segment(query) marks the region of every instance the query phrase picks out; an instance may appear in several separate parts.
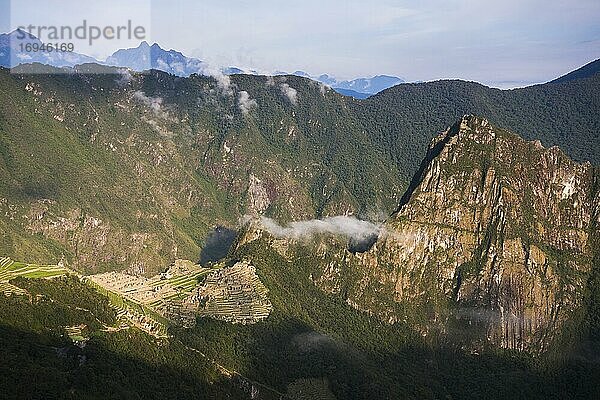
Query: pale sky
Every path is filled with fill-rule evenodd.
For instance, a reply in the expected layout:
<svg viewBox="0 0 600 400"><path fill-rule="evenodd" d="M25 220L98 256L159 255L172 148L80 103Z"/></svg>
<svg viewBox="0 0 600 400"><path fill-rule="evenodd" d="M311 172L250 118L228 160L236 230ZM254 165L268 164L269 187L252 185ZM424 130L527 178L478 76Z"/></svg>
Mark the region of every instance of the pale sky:
<svg viewBox="0 0 600 400"><path fill-rule="evenodd" d="M118 25L129 18L136 18L148 27L149 42L157 42L165 49L174 49L220 66L250 67L263 71L283 70L288 72L303 70L313 74L327 73L343 79L388 73L411 81L456 78L478 81L493 86L508 87L547 81L600 57L600 0L594 0L520 0L490 1L486 0L404 1L383 0L303 1L264 0L194 1L136 0L125 3L116 1L32 0L25 2L14 0L17 8L28 8L24 15L39 24L73 24L85 18ZM99 44L92 50L80 52L104 58L115 50L115 42ZM11 26L8 9L9 0L0 0L1 30L6 33Z"/></svg>

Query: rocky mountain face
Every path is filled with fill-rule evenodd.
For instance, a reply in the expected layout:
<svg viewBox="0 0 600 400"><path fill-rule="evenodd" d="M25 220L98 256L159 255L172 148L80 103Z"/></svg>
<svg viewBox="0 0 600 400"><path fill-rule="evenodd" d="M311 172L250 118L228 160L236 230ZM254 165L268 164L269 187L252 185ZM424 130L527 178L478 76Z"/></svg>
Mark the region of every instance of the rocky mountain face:
<svg viewBox="0 0 600 400"><path fill-rule="evenodd" d="M395 271L393 295L396 301L418 301L424 288L431 295L432 290L445 300L451 299L460 316L464 312L469 319L482 318L485 323L487 339L499 346L518 349L543 348L561 325L581 306L591 265L590 232L594 215L595 177L592 165L573 163L557 148L544 149L538 142L527 143L510 133L491 127L485 119L463 118L459 124L434 140L429 150L427 164L403 200L404 204L388 223L392 235L382 241L373 252L364 255L364 264L375 269L392 266ZM433 277L434 288L426 288Z"/></svg>
<svg viewBox="0 0 600 400"><path fill-rule="evenodd" d="M11 94L0 99L0 251L7 256L38 262L64 259L70 266L90 272L126 269L133 273L154 274L177 258L197 260L209 232L216 226L235 228L243 215L262 213L286 219L299 219L321 215L360 211L370 205L388 209L407 182L347 110L345 98L306 79L291 77L274 78L242 76L219 82L207 77L180 78L157 71L144 75L89 64L67 74L53 75L49 66L45 74L18 74L0 69L1 92ZM384 182L370 180L380 170L387 178Z"/></svg>
<svg viewBox="0 0 600 400"><path fill-rule="evenodd" d="M292 76L269 77L238 75L217 79L201 76L179 77L156 71L144 74L93 64L78 66L66 75L46 66L23 66L19 74L0 69L0 91L10 94L0 99L0 251L6 256L41 263L64 261L69 265L92 272L121 270L152 275L179 258L197 260L211 230L220 225L234 230L244 214L271 216L282 222L347 214L365 216L393 211L423 156L421 143L456 116L468 112L490 114L511 130L528 125L529 137L535 137L533 126L542 126L538 132L547 132L545 121L551 121L552 129L565 131L564 136L552 135L544 143L558 143L572 154L584 155L595 162L599 91L594 91L600 80L595 77L502 93L501 99L464 88L464 82L401 85L363 102L357 102L308 79ZM43 74L28 74L28 68L42 69ZM566 103L569 115L558 115Z"/></svg>
<svg viewBox="0 0 600 400"><path fill-rule="evenodd" d="M432 141L426 156L396 212L383 224L378 241L367 251L354 254L327 239L318 241L312 257L318 267L307 272L315 285L362 311L376 315L390 323L408 321L424 335L451 335L481 346L490 345L519 350L542 351L559 335L566 321L581 315L595 249L592 239L598 232L599 204L598 173L590 163L577 164L556 147L546 149L538 142L527 142L510 132L494 127L484 118L467 116ZM308 244L273 238L270 245L273 250L291 260L307 252ZM265 234L259 229L245 238L249 242Z"/></svg>
<svg viewBox="0 0 600 400"><path fill-rule="evenodd" d="M147 71L151 69L156 69L178 76L188 76L194 73L201 73L208 66L198 59L186 57L181 53L174 50L164 50L156 43L150 45L144 40L137 48L119 49L106 59L105 64L115 66L131 68L135 71Z"/></svg>

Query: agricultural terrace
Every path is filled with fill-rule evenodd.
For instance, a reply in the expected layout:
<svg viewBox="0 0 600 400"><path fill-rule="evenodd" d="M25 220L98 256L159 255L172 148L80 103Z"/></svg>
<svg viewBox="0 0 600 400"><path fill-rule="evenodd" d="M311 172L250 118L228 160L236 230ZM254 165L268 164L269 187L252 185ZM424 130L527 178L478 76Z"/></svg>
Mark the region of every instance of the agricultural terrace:
<svg viewBox="0 0 600 400"><path fill-rule="evenodd" d="M6 295L17 294L25 294L26 292L22 289L10 284L9 281L17 277L32 278L52 278L65 275L71 272L66 268L59 265L40 265L23 263L14 261L8 257L2 257L0 260L0 291Z"/></svg>

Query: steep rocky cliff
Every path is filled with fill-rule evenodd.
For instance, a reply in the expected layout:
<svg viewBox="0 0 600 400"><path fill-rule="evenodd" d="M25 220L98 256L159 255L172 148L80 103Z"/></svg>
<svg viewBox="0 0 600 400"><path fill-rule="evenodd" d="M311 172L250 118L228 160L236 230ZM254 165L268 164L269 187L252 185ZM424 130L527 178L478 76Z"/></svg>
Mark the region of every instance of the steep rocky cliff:
<svg viewBox="0 0 600 400"><path fill-rule="evenodd" d="M573 162L556 147L546 149L538 142L526 142L515 134L492 126L483 118L466 116L432 141L426 157L397 209L384 224L378 241L366 252L353 254L330 239L319 241L311 256L316 267L307 272L315 284L362 311L376 314L389 323L404 321L411 323L425 336L432 334L451 335L470 342L522 350L543 351L560 331L565 321L580 316L588 279L593 263L593 244L591 239L598 215L598 194L595 171L591 164ZM271 247L291 260L312 250L305 244L272 239Z"/></svg>

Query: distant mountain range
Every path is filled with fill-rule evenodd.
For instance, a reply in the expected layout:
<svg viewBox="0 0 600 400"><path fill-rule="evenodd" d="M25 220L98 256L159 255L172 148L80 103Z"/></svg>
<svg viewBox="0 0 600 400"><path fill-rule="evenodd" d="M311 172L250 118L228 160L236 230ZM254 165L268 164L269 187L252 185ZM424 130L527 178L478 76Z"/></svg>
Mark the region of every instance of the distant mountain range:
<svg viewBox="0 0 600 400"><path fill-rule="evenodd" d="M339 81L334 77L327 74L323 74L318 76L313 76L303 71L296 71L291 74L294 75L309 78L318 81L331 87L337 92L344 95L362 99L366 98L394 86L406 82L402 79L394 76L378 75L371 78L359 78L352 80ZM280 72L279 74L284 74Z"/></svg>
<svg viewBox="0 0 600 400"><path fill-rule="evenodd" d="M348 90L360 93L376 94L386 89L405 82L405 81L397 77L384 75L378 75L371 78L360 78L349 81L343 81L333 85L334 88L339 89Z"/></svg>
<svg viewBox="0 0 600 400"><path fill-rule="evenodd" d="M76 52L44 51L35 51L31 47L22 48L21 44L34 44L39 47L43 44L38 38L23 31L17 30L7 34L0 34L0 66L11 68L21 64L38 63L59 67L72 67L86 63L96 63L129 68L135 71L143 71L153 69L163 71L178 76L186 77L196 73L204 75L212 75L216 73L227 75L241 74L256 75L260 74L255 70L249 70L231 66L218 69L211 68L209 64L196 58L188 57L175 50L165 50L156 43L150 45L144 40L137 48L120 49L103 61ZM285 72L277 71L272 75L294 75L308 78L330 86L338 93L360 99L366 98L388 88L405 82L397 77L382 75L375 76L371 78L359 78L352 80L339 81L335 78L327 74L313 76L303 71L296 71L290 74Z"/></svg>
<svg viewBox="0 0 600 400"><path fill-rule="evenodd" d="M370 78L364 77L348 80L340 80L328 74L313 75L301 70L297 70L291 73L280 71L276 71L271 74L260 73L253 69L244 69L233 66L216 68L208 63L193 57L188 57L176 50L165 50L156 43L149 45L145 40L136 48L119 49L104 61L77 52L45 51L36 51L34 46L42 46L43 42L36 37L24 31L16 30L10 33L0 35L0 66L11 68L24 64L38 63L61 68L70 68L80 64L93 63L128 68L139 72L153 69L169 73L176 76L187 77L195 73L202 75L212 76L216 74L231 75L241 74L252 75L271 75L275 76L292 75L307 78L325 84L340 94L358 99L365 99L382 91L400 84L408 82L398 77L385 75L377 75ZM591 76L600 71L600 59L593 62L550 82L559 83Z"/></svg>
<svg viewBox="0 0 600 400"><path fill-rule="evenodd" d="M156 43L150 46L145 40L137 48L121 49L112 54L104 63L114 66L127 67L137 71L142 71L152 69L156 69L178 76L186 76L206 70L209 66L202 61L194 58L187 57L178 51L172 50L164 50Z"/></svg>
<svg viewBox="0 0 600 400"><path fill-rule="evenodd" d="M298 70L291 73L292 74L282 71L277 71L272 74L276 76L287 75L293 75L311 79L322 83L329 86L337 92L343 95L353 97L359 99L365 99L386 89L405 82L403 79L397 77L384 75L379 75L369 78L358 78L351 80L346 80L340 81L336 78L328 74L316 75L311 75L304 71Z"/></svg>

